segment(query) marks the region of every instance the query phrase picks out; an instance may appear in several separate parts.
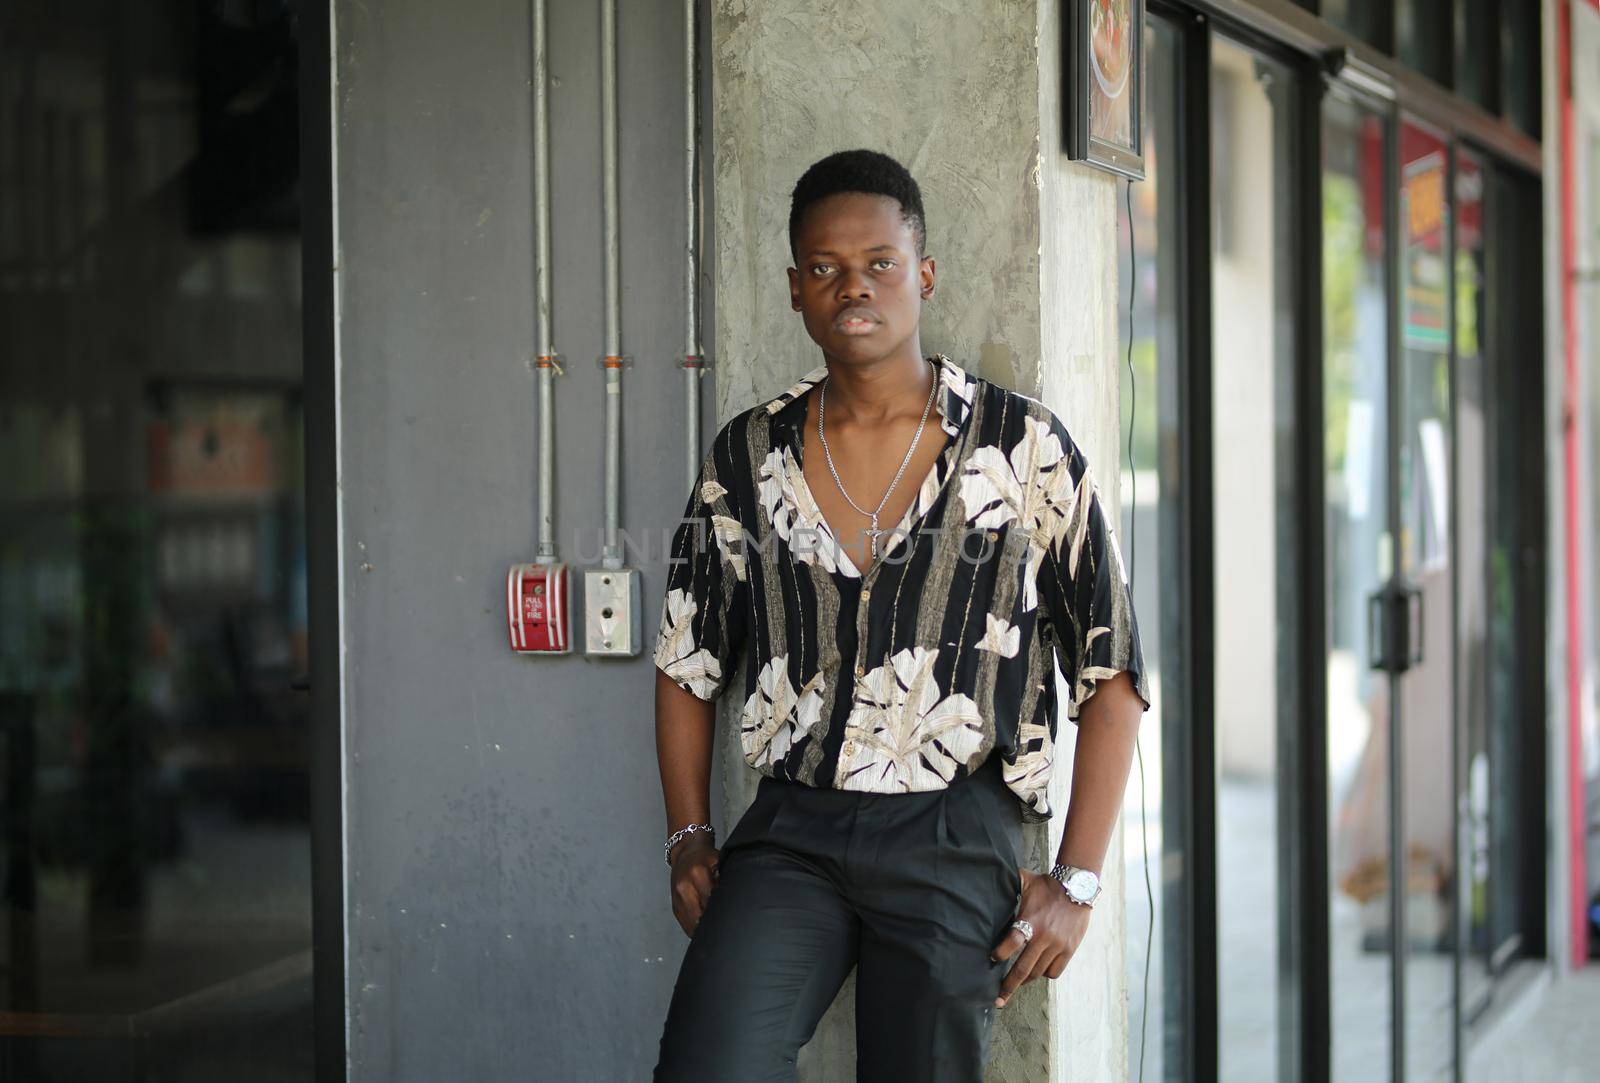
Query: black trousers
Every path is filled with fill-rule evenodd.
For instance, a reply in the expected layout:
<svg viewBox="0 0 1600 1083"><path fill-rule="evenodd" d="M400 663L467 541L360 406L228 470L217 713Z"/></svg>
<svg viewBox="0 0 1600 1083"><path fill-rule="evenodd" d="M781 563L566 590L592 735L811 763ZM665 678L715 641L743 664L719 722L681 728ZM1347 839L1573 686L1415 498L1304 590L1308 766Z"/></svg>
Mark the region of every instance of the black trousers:
<svg viewBox="0 0 1600 1083"><path fill-rule="evenodd" d="M973 774L942 790L888 795L824 789L762 777L756 798L721 848L719 876L682 962L662 1035L654 1080L700 1082L794 1080L796 1058L852 967L856 967L857 1080L981 1081L996 997L1011 960L991 961L989 954L1008 931L1020 898L1021 805L1000 779L998 756L992 756Z"/></svg>

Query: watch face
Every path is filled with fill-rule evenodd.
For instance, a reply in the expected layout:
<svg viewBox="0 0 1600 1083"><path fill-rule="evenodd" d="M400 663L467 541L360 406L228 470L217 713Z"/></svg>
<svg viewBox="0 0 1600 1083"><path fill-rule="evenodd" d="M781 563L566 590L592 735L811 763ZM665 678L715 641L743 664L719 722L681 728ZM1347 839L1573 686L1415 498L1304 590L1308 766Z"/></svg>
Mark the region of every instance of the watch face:
<svg viewBox="0 0 1600 1083"><path fill-rule="evenodd" d="M1071 874L1065 881L1065 885L1072 897L1081 901L1086 901L1096 896L1098 885L1098 878L1090 871L1081 869Z"/></svg>

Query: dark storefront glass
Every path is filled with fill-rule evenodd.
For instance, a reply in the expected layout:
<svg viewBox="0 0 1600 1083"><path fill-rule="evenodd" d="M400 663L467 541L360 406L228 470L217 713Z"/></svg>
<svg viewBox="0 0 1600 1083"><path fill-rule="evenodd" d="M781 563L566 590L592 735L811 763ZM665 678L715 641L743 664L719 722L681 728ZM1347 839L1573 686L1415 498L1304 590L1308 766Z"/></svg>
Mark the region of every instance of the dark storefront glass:
<svg viewBox="0 0 1600 1083"><path fill-rule="evenodd" d="M1481 1016L1492 998L1497 978L1518 960L1543 950L1542 851L1525 843L1543 817L1543 658L1539 630L1543 625L1543 505L1538 457L1526 454L1542 432L1542 380L1524 359L1539 355L1539 278L1520 271L1538 260L1538 245L1517 224L1538 213L1538 185L1470 151L1456 151L1456 396L1458 416L1459 615L1460 837L1459 937L1463 954L1461 1013L1469 1024Z"/></svg>
<svg viewBox="0 0 1600 1083"><path fill-rule="evenodd" d="M1445 86L1451 85L1453 42L1452 0L1395 0L1395 53L1400 62Z"/></svg>
<svg viewBox="0 0 1600 1083"><path fill-rule="evenodd" d="M1455 0L1455 38L1454 87L1459 94L1492 113L1498 113L1500 108L1500 76L1499 53L1501 45L1499 26L1500 0Z"/></svg>
<svg viewBox="0 0 1600 1083"><path fill-rule="evenodd" d="M1541 195L1538 181L1497 164L1488 170L1486 239L1485 364L1489 418L1487 555L1489 644L1487 761L1488 853L1488 894L1484 904L1485 942L1491 974L1495 978L1516 960L1545 953L1545 847L1527 844L1545 822L1547 706L1545 692L1546 567L1546 477L1542 455L1529 453L1542 444L1545 386L1541 367L1528 359L1544 357L1542 279L1527 268L1540 266L1541 238L1525 224L1540 221Z"/></svg>
<svg viewBox="0 0 1600 1083"><path fill-rule="evenodd" d="M1489 717L1488 421L1490 412L1485 366L1483 334L1486 322L1485 255L1486 170L1476 156L1457 150L1454 188L1456 205L1455 306L1456 348L1455 372L1457 513L1458 519L1457 693L1460 750L1456 768L1462 783L1457 862L1461 873L1457 899L1462 956L1462 1017L1470 1019L1480 1011L1489 993L1488 937L1487 918L1490 880Z"/></svg>
<svg viewBox="0 0 1600 1083"><path fill-rule="evenodd" d="M303 1080L311 1077L311 925L305 692L295 690L307 658L303 500L296 64L290 14L284 5L108 5L91 11L32 1L11 12L0 45L0 557L0 759L5 897L0 910L0 1078L11 1080Z"/></svg>
<svg viewBox="0 0 1600 1083"><path fill-rule="evenodd" d="M1502 31L1500 45L1503 103L1506 119L1533 139L1541 138L1542 79L1541 64L1542 49L1541 10L1543 5L1532 0L1502 0Z"/></svg>
<svg viewBox="0 0 1600 1083"><path fill-rule="evenodd" d="M1345 30L1353 36L1385 52L1392 51L1394 39L1394 0L1321 0L1320 9L1322 17Z"/></svg>

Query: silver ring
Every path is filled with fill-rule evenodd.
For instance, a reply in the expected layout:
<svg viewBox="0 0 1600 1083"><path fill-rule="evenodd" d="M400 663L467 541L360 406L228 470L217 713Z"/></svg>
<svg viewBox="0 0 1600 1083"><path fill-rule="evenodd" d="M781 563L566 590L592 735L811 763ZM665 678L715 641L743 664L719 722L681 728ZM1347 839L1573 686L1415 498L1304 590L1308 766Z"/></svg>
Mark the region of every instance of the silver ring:
<svg viewBox="0 0 1600 1083"><path fill-rule="evenodd" d="M1019 918L1012 922L1011 927L1017 929L1022 932L1025 942L1031 941L1034 931L1033 927L1029 921Z"/></svg>

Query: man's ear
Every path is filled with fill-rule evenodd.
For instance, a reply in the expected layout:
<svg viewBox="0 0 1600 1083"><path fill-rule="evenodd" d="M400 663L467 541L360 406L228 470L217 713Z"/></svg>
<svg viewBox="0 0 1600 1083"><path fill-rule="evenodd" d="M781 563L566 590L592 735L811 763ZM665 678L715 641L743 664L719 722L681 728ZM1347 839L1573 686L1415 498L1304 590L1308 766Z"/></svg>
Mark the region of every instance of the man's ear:
<svg viewBox="0 0 1600 1083"><path fill-rule="evenodd" d="M789 280L791 307L796 311L800 310L799 298L798 273L795 268L792 267L785 269Z"/></svg>
<svg viewBox="0 0 1600 1083"><path fill-rule="evenodd" d="M920 262L919 273L921 281L920 286L921 298L926 299L932 296L934 291L936 272L935 262L933 257L924 256Z"/></svg>

